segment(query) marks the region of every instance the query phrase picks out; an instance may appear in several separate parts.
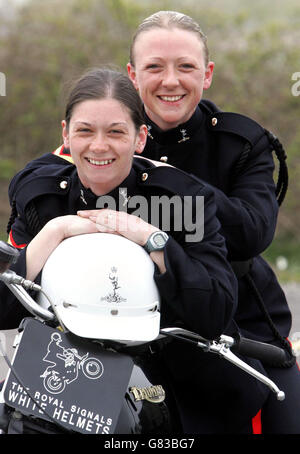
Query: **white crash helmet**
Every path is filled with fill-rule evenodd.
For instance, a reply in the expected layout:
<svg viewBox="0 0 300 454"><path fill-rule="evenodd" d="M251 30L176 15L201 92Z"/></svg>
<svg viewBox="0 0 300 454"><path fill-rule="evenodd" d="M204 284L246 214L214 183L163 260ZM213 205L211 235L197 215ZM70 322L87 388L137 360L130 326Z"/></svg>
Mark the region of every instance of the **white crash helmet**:
<svg viewBox="0 0 300 454"><path fill-rule="evenodd" d="M108 339L123 342L141 343L151 341L159 335L160 321L160 297L153 277L154 271L154 264L145 250L135 243L121 236L105 233L95 233L71 237L63 241L53 252L49 257L43 268L41 280L41 286L43 290L55 305L55 309L61 321L69 331L81 337L97 339ZM49 302L41 292L38 301L44 307L49 307Z"/></svg>

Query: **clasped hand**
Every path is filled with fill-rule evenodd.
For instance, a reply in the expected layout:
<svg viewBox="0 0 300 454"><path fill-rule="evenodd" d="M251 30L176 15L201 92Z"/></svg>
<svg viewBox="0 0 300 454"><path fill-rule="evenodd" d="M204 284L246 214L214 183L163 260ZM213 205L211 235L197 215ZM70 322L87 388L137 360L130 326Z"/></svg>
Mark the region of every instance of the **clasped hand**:
<svg viewBox="0 0 300 454"><path fill-rule="evenodd" d="M78 216L89 220L95 223L96 227L99 232L117 234L122 236L142 246L146 243L151 233L158 230L158 228L146 222L142 219L134 215L131 215L125 212L108 209L99 209L97 210L90 210L78 211Z"/></svg>

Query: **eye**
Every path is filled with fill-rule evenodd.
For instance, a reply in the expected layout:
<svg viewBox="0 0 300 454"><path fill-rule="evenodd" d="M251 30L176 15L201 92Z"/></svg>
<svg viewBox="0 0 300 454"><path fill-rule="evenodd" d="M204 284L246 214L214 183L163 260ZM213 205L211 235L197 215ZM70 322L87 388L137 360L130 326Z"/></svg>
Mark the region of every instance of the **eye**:
<svg viewBox="0 0 300 454"><path fill-rule="evenodd" d="M154 63L150 63L152 64L148 64L145 69L153 72L158 71L163 67L161 65Z"/></svg>
<svg viewBox="0 0 300 454"><path fill-rule="evenodd" d="M77 131L78 132L83 133L87 133L91 132L91 129L84 127L80 127L82 128L78 128Z"/></svg>
<svg viewBox="0 0 300 454"><path fill-rule="evenodd" d="M108 131L109 135L113 136L111 137L115 137L124 136L125 135L125 131L121 129L114 129L116 128L112 129Z"/></svg>
<svg viewBox="0 0 300 454"><path fill-rule="evenodd" d="M184 63L180 65L180 69L186 71L190 71L194 69L195 69L195 65L194 65L191 63Z"/></svg>
<svg viewBox="0 0 300 454"><path fill-rule="evenodd" d="M122 134L125 132L123 130L117 129L114 129L110 130L110 133L117 134Z"/></svg>

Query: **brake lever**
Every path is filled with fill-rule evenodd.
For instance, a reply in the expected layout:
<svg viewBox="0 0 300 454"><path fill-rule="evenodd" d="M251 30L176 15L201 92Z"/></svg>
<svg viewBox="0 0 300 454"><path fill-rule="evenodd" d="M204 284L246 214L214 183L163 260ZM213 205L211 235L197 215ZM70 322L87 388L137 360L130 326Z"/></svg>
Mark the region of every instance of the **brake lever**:
<svg viewBox="0 0 300 454"><path fill-rule="evenodd" d="M208 347L208 351L215 353L219 355L235 365L257 379L263 383L271 389L277 396L277 400L282 401L285 399L285 393L279 389L275 383L267 377L262 374L250 366L235 355L230 349L226 342L221 340L220 342L212 341Z"/></svg>
<svg viewBox="0 0 300 454"><path fill-rule="evenodd" d="M217 354L232 363L269 387L277 396L277 400L281 401L285 399L285 393L279 389L274 382L250 366L234 354L230 349L236 341L232 337L225 335L221 335L218 341L215 340L211 341L204 338L197 334L181 328L165 328L160 330L160 334L164 336L169 336L184 341L192 342L193 343L204 351Z"/></svg>

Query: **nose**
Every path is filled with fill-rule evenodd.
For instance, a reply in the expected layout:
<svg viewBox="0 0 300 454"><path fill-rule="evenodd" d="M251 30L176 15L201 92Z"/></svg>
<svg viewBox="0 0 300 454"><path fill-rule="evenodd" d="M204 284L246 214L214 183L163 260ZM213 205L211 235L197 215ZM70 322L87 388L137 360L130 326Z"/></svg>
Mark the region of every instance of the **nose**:
<svg viewBox="0 0 300 454"><path fill-rule="evenodd" d="M164 88L172 89L178 86L179 84L178 74L175 68L173 67L167 67L164 73L162 81L162 86L166 87Z"/></svg>
<svg viewBox="0 0 300 454"><path fill-rule="evenodd" d="M98 132L98 133L94 135L93 139L90 144L90 150L94 152L104 152L108 150L109 148L109 146L107 138L105 134L101 132Z"/></svg>

